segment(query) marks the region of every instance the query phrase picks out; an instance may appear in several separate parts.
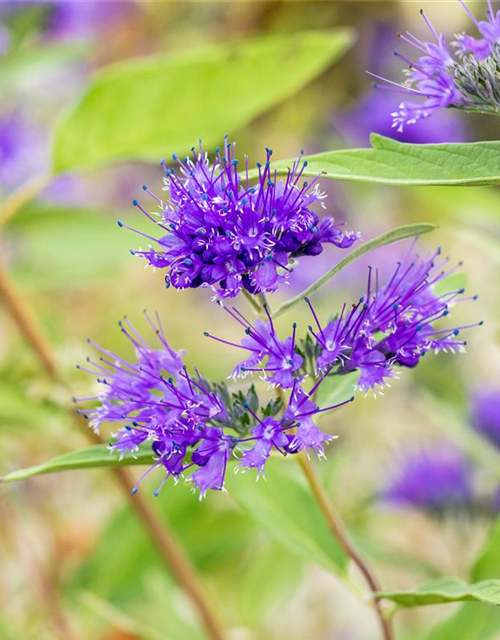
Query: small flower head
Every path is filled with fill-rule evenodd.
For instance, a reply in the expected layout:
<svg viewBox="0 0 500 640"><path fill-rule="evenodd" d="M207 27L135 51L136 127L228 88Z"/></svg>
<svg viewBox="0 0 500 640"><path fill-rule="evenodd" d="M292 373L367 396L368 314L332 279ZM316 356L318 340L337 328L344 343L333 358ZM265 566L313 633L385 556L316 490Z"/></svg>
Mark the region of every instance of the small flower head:
<svg viewBox="0 0 500 640"><path fill-rule="evenodd" d="M461 331L474 325L456 326L441 328L441 320L449 317L451 308L458 302L471 299L465 297L463 289L452 289L438 294L435 288L454 272L458 266L446 269L448 259L441 259L439 250L427 260L410 254L396 268L386 284L379 284L379 275L369 268L366 293L348 308L345 304L338 316L323 327L310 301L306 299L313 315L316 327L308 327L318 346L315 368L319 371L332 371L335 367L340 374L356 370L360 371L359 388L365 391L381 388L397 375L397 366L414 367L428 351L464 352L466 343L459 337Z"/></svg>
<svg viewBox="0 0 500 640"><path fill-rule="evenodd" d="M443 34L437 32L423 11L421 13L432 35L432 41L421 40L408 32L400 36L403 41L413 47L419 54L418 60L412 60L396 51L395 55L409 65L405 72L408 80L400 84L372 75L383 82L379 87L419 98L418 103L408 99L399 104L398 110L392 113L393 126L398 132L402 132L403 128L431 115L442 108L452 107L465 109L479 107L497 111L500 106L498 86L498 62L500 58L500 12L495 13L490 0L486 20L478 21L466 6L464 2L459 0L482 37L476 38L464 33L456 35L456 40L449 45Z"/></svg>
<svg viewBox="0 0 500 640"><path fill-rule="evenodd" d="M156 211L151 215L137 201L133 202L150 221L154 222L159 232L158 236L141 235L155 243L146 250L133 251L155 267L168 269L166 283L180 289L203 286L212 286L220 297L235 297L243 287L252 294L274 291L290 272L289 261L296 257L317 255L322 251L324 243L331 243L340 248L349 248L357 238L357 234L343 231L329 215L321 219L313 209L314 205L323 206L324 195L319 189L317 177L307 182L301 177L308 163L297 158L284 180L279 179L270 166L272 151L267 148L265 165L258 164L258 182L253 186L248 177L248 162L245 168L246 178L241 177L238 161L235 157L235 146L225 139L223 149L217 149L213 164L200 146L198 151L193 150L193 158L175 158L179 170L164 168L167 199L161 199L144 189L155 201Z"/></svg>
<svg viewBox="0 0 500 640"><path fill-rule="evenodd" d="M446 442L442 442L430 447L408 452L397 468L392 472L391 477L381 495L382 500L396 506L408 506L439 513L458 507L466 507L470 505L473 499L472 470L466 458L456 447Z"/></svg>
<svg viewBox="0 0 500 640"><path fill-rule="evenodd" d="M475 391L472 396L471 401L471 421L474 429L492 443L496 447L500 449L500 389L496 388L482 388Z"/></svg>
<svg viewBox="0 0 500 640"><path fill-rule="evenodd" d="M302 366L303 359L296 350L296 324L293 325L292 335L282 341L278 338L274 324L268 309L264 306L267 316L267 320L258 319L252 324L237 308L233 307L231 309L225 308L226 312L239 324L243 327L245 336L239 345L205 333L206 336L228 345L248 351L249 355L246 359L236 365L232 374L234 378L243 377L250 373L261 372L266 380L283 389L288 389L293 387L296 381L300 381L304 378L298 373Z"/></svg>

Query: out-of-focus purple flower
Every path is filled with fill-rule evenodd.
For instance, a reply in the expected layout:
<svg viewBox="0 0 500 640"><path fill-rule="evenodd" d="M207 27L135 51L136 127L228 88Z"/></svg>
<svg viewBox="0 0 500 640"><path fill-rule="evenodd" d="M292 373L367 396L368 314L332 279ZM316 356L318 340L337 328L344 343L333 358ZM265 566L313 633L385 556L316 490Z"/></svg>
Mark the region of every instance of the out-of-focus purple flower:
<svg viewBox="0 0 500 640"><path fill-rule="evenodd" d="M435 290L437 284L449 277L460 265L443 271L448 259L439 259L440 250L426 260L412 255L411 250L403 261L399 262L387 284L380 286L378 272L373 274L370 267L366 292L358 301L349 308L345 305L338 316L323 328L310 301L306 298L317 326L308 328L319 346L316 366L318 371L331 371L338 366L338 374L358 370L361 374L358 384L359 389L375 391L396 375L396 366L414 367L428 351L464 352L466 343L458 338L460 331L475 325L457 326L441 329L436 325L440 319L449 316L451 307L458 302L477 298L464 298L464 289L452 290L438 294Z"/></svg>
<svg viewBox="0 0 500 640"><path fill-rule="evenodd" d="M489 501L489 506L491 511L496 514L500 513L500 485L494 492Z"/></svg>
<svg viewBox="0 0 500 640"><path fill-rule="evenodd" d="M43 173L47 160L44 136L37 128L29 124L19 112L8 113L0 116L0 187L7 192L14 190L26 181L36 175Z"/></svg>
<svg viewBox="0 0 500 640"><path fill-rule="evenodd" d="M21 111L17 110L12 112L0 115L0 191L10 193L30 180L48 173L49 168L49 141L44 131L37 125L32 122ZM74 203L78 191L79 183L77 177L67 175L54 180L41 196L45 200L62 203Z"/></svg>
<svg viewBox="0 0 500 640"><path fill-rule="evenodd" d="M441 512L453 508L469 506L473 502L472 470L463 453L450 443L440 442L431 447L424 448L420 450L408 452L397 468L393 472L380 496L384 501L397 506L410 506L434 512Z"/></svg>
<svg viewBox="0 0 500 640"><path fill-rule="evenodd" d="M485 388L483 389L478 389L472 394L470 411L472 424L475 430L490 441L494 445L500 449L500 388Z"/></svg>
<svg viewBox="0 0 500 640"><path fill-rule="evenodd" d="M9 48L10 38L8 30L6 29L0 24L0 56L4 54L8 49Z"/></svg>
<svg viewBox="0 0 500 640"><path fill-rule="evenodd" d="M42 35L46 38L57 40L73 40L93 39L103 35L104 31L116 26L120 22L132 18L137 9L137 3L133 0L3 0L0 4L0 13L7 16L37 7L43 9L40 24Z"/></svg>
<svg viewBox="0 0 500 640"><path fill-rule="evenodd" d="M464 2L459 0L478 29L482 37L478 39L465 34L459 34L449 47L444 35L436 31L423 11L421 13L433 36L433 42L421 40L409 32L400 35L403 41L412 46L419 52L420 57L415 61L398 52L394 53L408 65L406 82L401 84L390 81L375 74L370 74L387 84L376 86L420 98L421 102L405 101L400 104L398 110L392 113L393 126L399 132L403 131L404 127L434 114L437 110L449 107L464 108L491 103L489 106L495 106L490 87L485 91L484 84L488 85L492 75L487 65L481 68L481 64L491 58L494 63L498 62L500 35L500 12L495 13L490 0L486 21L478 21L467 8ZM480 82L483 75L487 82Z"/></svg>
<svg viewBox="0 0 500 640"><path fill-rule="evenodd" d="M145 314L159 342L159 348L151 347L129 321L120 324L121 330L134 346L136 360L130 362L90 341L101 356L95 360L88 359L88 366L79 368L96 376L104 390L96 395L75 399L76 402L98 402L97 407L79 410L97 432L105 421L121 424L110 447L122 455L135 454L143 443L150 443L155 461L138 482L153 469L160 468L165 474L156 495L170 476L176 481L182 476L197 488L202 498L208 490L222 490L228 462L236 448L241 452L238 469L256 469L259 476L264 473L265 465L273 449L284 455L297 453L302 450L313 451L319 456L324 455L323 445L333 437L320 431L311 420L315 414L342 406L345 402L320 409L314 401L314 394L326 377L321 377L309 391L303 390L295 378L286 407L272 402L258 414L258 396L253 407L237 393L232 396L225 387L210 384L196 371L196 376L191 377L182 361L183 352L174 350L169 346L159 319L155 322ZM246 413L245 434L237 429L235 418L240 416Z"/></svg>
<svg viewBox="0 0 500 640"><path fill-rule="evenodd" d="M470 140L459 111L438 112L432 118L421 120L417 126L404 128L403 130L395 129L387 115L394 106L394 99L391 93L380 91L371 93L363 98L360 103L353 110L342 115L339 122L343 135L347 136L352 144L365 146L369 141L370 134L374 133L395 139L401 142L420 144L426 143L465 142Z"/></svg>
<svg viewBox="0 0 500 640"><path fill-rule="evenodd" d="M158 210L152 215L134 201L145 216L156 224L161 235L157 238L140 233L157 244L159 248L131 252L144 258L154 267L168 269L167 284L179 289L203 286L218 287L217 294L222 297L235 297L243 287L252 294L274 291L289 273L289 259L300 256L315 256L322 252L324 243L331 243L340 248L349 248L359 235L342 230L329 215L321 220L311 207L322 203L324 196L319 190L317 177L310 182L300 180L306 163L300 156L289 171L285 180L279 180L270 167L271 150L267 149L266 164L258 165L258 181L253 187L248 178L248 163L245 168L247 178L242 178L238 171L238 160L234 157L235 145L229 144L225 138L223 150L217 148L215 161L212 165L200 146L198 154L193 150L194 159L181 160L174 156L180 167L180 176L172 169L166 169L165 188L169 193L168 200L160 199L144 188L155 200Z"/></svg>
<svg viewBox="0 0 500 640"><path fill-rule="evenodd" d="M102 2L98 0L60 0L53 2L46 2L48 10L45 32L49 37L64 40L84 39L94 37L99 33L131 14L135 4L133 0L115 0Z"/></svg>

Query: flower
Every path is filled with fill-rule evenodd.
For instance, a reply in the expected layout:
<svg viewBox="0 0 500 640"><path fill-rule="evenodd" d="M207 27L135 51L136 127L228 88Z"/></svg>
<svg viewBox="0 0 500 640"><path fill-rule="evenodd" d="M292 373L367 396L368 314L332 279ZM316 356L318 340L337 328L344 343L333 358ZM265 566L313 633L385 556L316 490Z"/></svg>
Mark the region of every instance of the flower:
<svg viewBox="0 0 500 640"><path fill-rule="evenodd" d="M481 35L481 38L475 38L465 33L458 34L456 42L457 50L460 55L464 55L471 53L478 60L482 60L488 57L492 52L496 43L500 42L500 11L495 13L492 2L492 0L488 0L488 10L486 16L487 20L478 21L462 0L460 0L463 7Z"/></svg>
<svg viewBox="0 0 500 640"><path fill-rule="evenodd" d="M438 513L451 508L470 506L473 500L472 471L468 461L460 450L450 443L442 442L419 450L408 451L399 465L393 472L391 478L380 495L381 499L391 504L401 506L410 506Z"/></svg>
<svg viewBox="0 0 500 640"><path fill-rule="evenodd" d="M500 389L491 387L487 388L478 389L472 394L470 411L471 417L471 422L474 429L492 443L495 447L500 448Z"/></svg>
<svg viewBox="0 0 500 640"><path fill-rule="evenodd" d="M278 339L272 318L266 305L263 306L267 315L267 321L259 319L252 324L234 306L230 309L225 308L228 314L243 327L246 335L242 340L240 345L223 340L205 332L206 336L225 344L249 351L250 354L248 358L236 365L233 371L233 377L244 377L251 372L261 371L264 375L266 380L284 389L292 388L297 380L304 379L297 374L303 364L303 359L296 351L296 326L294 322L292 334L284 342Z"/></svg>
<svg viewBox="0 0 500 640"><path fill-rule="evenodd" d="M176 481L182 477L199 491L201 499L209 490L223 490L227 464L237 449L241 453L238 469L257 469L257 475L263 474L266 463L273 449L285 455L311 450L319 456L324 456L324 444L333 437L320 431L311 420L314 415L342 406L346 402L320 409L314 401L314 395L325 377L321 377L308 392L299 386L302 379L294 378L288 401L274 400L259 409L260 401L252 386L245 396L241 391L230 393L226 386L209 383L196 371L196 376L191 376L183 362L184 351L175 351L168 343L158 316L154 320L145 312L146 318L159 342L158 348L153 348L127 319L119 326L134 348L136 361L129 361L89 340L100 355L96 360L88 359L88 366L79 368L95 376L104 389L99 393L74 400L78 402L98 402L93 409L78 409L97 432L104 422L120 423L120 428L113 434L114 440L110 446L111 451L133 456L148 443L155 460L135 486L134 493L142 479L155 468L163 469L164 477L155 494L156 496L170 476ZM269 328L263 328L263 333L272 341Z"/></svg>
<svg viewBox="0 0 500 640"><path fill-rule="evenodd" d="M403 41L412 46L422 55L415 62L396 51L394 54L410 66L405 72L407 76L406 82L399 84L383 78L375 74L370 74L387 84L375 86L423 98L422 102L405 101L400 104L398 110L392 113L393 127L402 132L405 126L413 124L423 118L427 118L440 109L449 107L464 108L481 107L498 111L499 105L495 91L490 91L497 83L495 72L498 66L500 35L500 12L495 13L490 0L486 21L478 21L462 1L462 5L482 36L479 40L464 33L457 35L450 48L444 35L436 31L423 11L421 13L434 38L434 42L422 41L409 32L400 36Z"/></svg>
<svg viewBox="0 0 500 640"><path fill-rule="evenodd" d="M161 466L166 472L164 482L170 475L176 479L189 468L192 472L190 478L203 496L208 488L221 489L227 459L235 443L230 436L226 436L221 428L211 426L225 418L225 407L220 398L207 388L206 384L199 376L195 379L191 378L182 361L183 352L174 350L168 345L159 318L156 323L146 314L147 319L155 333L160 344L160 349L153 349L142 337L128 320L120 324L121 330L134 346L136 361L130 362L92 342L101 355L97 361L88 359L90 367L82 368L95 376L105 388L99 395L79 399L79 401L98 400L100 404L96 409L78 410L88 418L91 426L98 432L103 422L129 423L113 435L117 438L110 446L112 451L119 451L121 456L128 452L134 454L142 443L148 441L157 459L149 470ZM188 462L187 455L189 447L196 449ZM199 466L203 471L192 469Z"/></svg>
<svg viewBox="0 0 500 640"><path fill-rule="evenodd" d="M428 351L464 352L466 343L457 337L461 330L475 326L475 324L439 329L436 325L440 319L448 317L453 304L472 299L464 297L464 289L451 288L443 293L437 292L437 285L442 286L460 265L443 270L449 259L438 259L442 251L438 250L429 258L423 259L410 253L398 264L386 285L380 285L378 271L374 275L370 267L365 295L349 308L345 304L339 315L323 328L310 301L306 298L317 327L308 327L317 344L316 371L331 372L337 366L337 373L348 373L355 370L360 372L358 387L366 392L371 389L375 391L387 384L388 380L395 377L397 366L414 367Z"/></svg>
<svg viewBox="0 0 500 640"><path fill-rule="evenodd" d="M324 195L318 188L318 178L300 183L307 161L301 161L302 153L289 170L285 180L279 180L270 167L271 149L266 149L266 164L258 164L258 180L256 186L251 186L246 162L244 180L238 171L238 161L234 156L236 146L225 139L223 149L216 148L216 160L211 164L200 143L199 152L193 150L193 158L180 159L174 155L181 172L165 168L165 188L169 197L165 200L153 195L145 185L143 190L155 200L158 211L151 215L134 199L134 204L160 230L160 237L155 237L136 231L159 246L133 252L155 267L168 269L166 283L178 289L211 285L220 297L234 297L244 288L252 294L274 291L290 272L289 260L299 256L319 255L325 243L331 243L340 248L349 248L358 237L355 233L342 231L330 216L320 219L311 207L316 204L323 206Z"/></svg>

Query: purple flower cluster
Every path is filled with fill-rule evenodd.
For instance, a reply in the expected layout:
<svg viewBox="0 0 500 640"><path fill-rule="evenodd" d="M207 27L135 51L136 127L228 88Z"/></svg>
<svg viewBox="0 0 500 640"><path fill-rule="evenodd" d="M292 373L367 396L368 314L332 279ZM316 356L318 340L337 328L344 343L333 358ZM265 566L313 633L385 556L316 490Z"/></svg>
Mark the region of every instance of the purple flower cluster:
<svg viewBox="0 0 500 640"><path fill-rule="evenodd" d="M208 489L223 490L227 465L233 454L240 454L237 469L256 469L258 476L264 473L266 463L273 450L285 455L305 450L324 456L324 444L333 438L316 427L313 417L352 401L354 397L335 405L319 408L315 395L327 378L359 371L358 389L366 391L379 389L395 376L397 366L414 367L428 350L461 352L466 344L457 336L464 327L438 328L437 323L449 315L452 305L465 299L463 289L446 288L446 279L459 267L445 268L449 259L441 259L439 250L427 260L409 254L397 266L386 284L380 286L378 274L370 268L365 295L349 308L345 304L337 316L323 327L310 301L306 299L316 324L306 338L297 339L297 325L293 323L291 334L283 340L278 335L268 305L263 306L264 317L251 322L235 307L222 307L245 332L240 344L205 333L208 337L249 354L233 370L232 378L244 377L258 371L277 393L277 398L262 406L253 385L247 393L205 380L197 371L195 377L189 374L182 360L183 352L174 351L169 345L159 320L146 317L159 342L159 349L152 348L129 321L120 324L122 331L134 346L136 358L132 363L93 343L101 356L84 369L97 377L105 391L79 401L99 401L96 408L82 411L96 431L104 421L125 424L115 435L111 450L134 454L142 444L149 442L156 460L150 469L162 468L165 474L160 488L169 477L184 477L205 495Z"/></svg>
<svg viewBox="0 0 500 640"><path fill-rule="evenodd" d="M290 389L298 382L303 381L303 377L296 374L302 367L303 359L296 349L296 326L294 322L292 335L281 341L277 336L273 321L266 304L264 308L267 316L267 321L259 319L252 324L235 308L230 309L226 308L227 313L243 327L246 335L240 345L228 341L211 335L205 331L206 336L228 345L250 351L250 356L235 366L232 377L245 377L249 373L260 371L267 381L283 389Z"/></svg>
<svg viewBox="0 0 500 640"><path fill-rule="evenodd" d="M483 388L475 391L471 399L471 421L474 429L492 443L496 447L500 449L500 389L496 388Z"/></svg>
<svg viewBox="0 0 500 640"><path fill-rule="evenodd" d="M165 188L168 192L168 200L160 199L144 187L145 191L155 200L158 209L151 215L135 199L134 203L158 228L161 235L157 238L136 231L154 242L157 247L131 252L144 258L151 266L168 269L166 283L178 289L203 286L214 287L220 297L234 297L244 288L252 294L274 291L290 272L289 260L301 256L314 256L321 253L324 243L331 243L340 248L349 248L357 238L359 234L342 231L330 215L320 219L312 207L321 203L325 196L320 192L317 179L300 182L306 163L299 157L294 163L285 180L279 180L270 165L271 150L267 148L265 165L258 164L258 180L254 186L250 182L247 161L244 179L240 174L234 146L225 139L223 149L218 148L212 165L200 145L198 153L193 149L193 158L174 158L179 166L180 172L165 167Z"/></svg>
<svg viewBox="0 0 500 640"><path fill-rule="evenodd" d="M382 492L380 497L385 501L396 506L411 506L433 512L440 512L458 507L466 507L472 504L474 497L471 466L461 451L447 441L416 451L409 451Z"/></svg>
<svg viewBox="0 0 500 640"><path fill-rule="evenodd" d="M159 341L159 348L153 349L128 320L120 324L121 330L134 346L136 360L130 362L116 354L91 342L101 356L95 360L88 359L88 366L79 368L96 376L104 390L96 395L80 398L78 402L99 402L98 406L92 409L79 409L95 430L99 430L103 422L126 424L114 434L115 440L110 446L112 451L135 454L143 443L149 442L156 460L139 481L153 469L160 468L165 474L155 496L170 476L176 480L183 476L198 489L202 498L209 489L222 491L228 462L236 450L241 453L237 468L245 470L256 469L259 476L264 473L265 464L273 449L285 455L307 449L324 456L323 444L333 437L320 431L311 419L313 415L342 405L320 409L312 399L322 379L308 393L295 381L286 406L278 406L279 411L260 410L244 401L242 408L250 417L246 434L237 430L230 398L227 394L219 392L196 371L196 376L190 376L182 360L183 351L174 351L169 345L158 317L154 320L146 314L147 319Z"/></svg>
<svg viewBox="0 0 500 640"><path fill-rule="evenodd" d="M439 321L450 316L451 307L460 301L477 299L464 297L464 289L453 289L437 294L436 287L454 273L460 265L444 270L449 258L440 259L440 250L426 260L410 253L398 264L386 285L379 284L379 276L370 267L365 295L349 307L345 303L338 315L323 327L310 301L306 298L316 325L308 328L317 345L313 353L314 371L308 371L304 361L305 347L297 342L295 323L291 335L282 342L277 336L272 319L266 307L267 321L259 320L252 324L235 308L225 310L244 328L246 334L240 345L209 335L218 341L249 351L249 357L235 366L233 377L244 377L250 372L260 372L268 382L285 389L303 381L305 375L341 375L356 371L360 373L358 388L366 392L379 390L397 375L397 366L414 367L428 351L464 352L466 343L458 337L461 330L477 325L470 325L439 328Z"/></svg>
<svg viewBox="0 0 500 640"><path fill-rule="evenodd" d="M409 32L400 35L402 40L416 49L420 54L416 62L396 51L395 55L405 62L409 67L405 72L408 78L404 83L398 84L374 74L370 74L388 84L376 85L386 89L405 93L409 96L421 97L421 102L405 101L400 104L398 110L392 113L393 126L399 132L403 131L404 126L413 124L423 118L427 118L440 109L450 107L463 108L472 107L482 102L482 87L473 87L474 83L479 85L477 73L467 78L467 67L471 61L479 65L492 55L496 59L498 53L497 46L500 42L500 12L495 12L491 0L488 0L489 7L487 13L486 20L478 21L461 0L460 2L475 25L481 37L475 38L465 33L458 34L450 47L444 35L437 32L423 11L421 13L434 38L432 42L421 40ZM476 100L474 95L477 89L478 95Z"/></svg>
<svg viewBox="0 0 500 640"><path fill-rule="evenodd" d="M428 351L464 352L466 343L458 337L460 331L477 325L470 325L439 328L439 320L449 316L451 307L461 301L474 299L464 297L464 289L454 289L441 293L436 292L437 285L445 281L460 265L445 270L448 258L440 259L441 250L437 250L429 259L423 259L410 253L398 264L386 285L380 285L378 276L370 267L365 295L349 308L345 304L339 315L323 328L310 302L307 298L317 328L308 327L319 346L319 353L316 360L316 371L329 371L338 366L338 373L348 373L355 370L360 372L358 387L365 391L371 390L375 391L396 376L396 366L414 367Z"/></svg>

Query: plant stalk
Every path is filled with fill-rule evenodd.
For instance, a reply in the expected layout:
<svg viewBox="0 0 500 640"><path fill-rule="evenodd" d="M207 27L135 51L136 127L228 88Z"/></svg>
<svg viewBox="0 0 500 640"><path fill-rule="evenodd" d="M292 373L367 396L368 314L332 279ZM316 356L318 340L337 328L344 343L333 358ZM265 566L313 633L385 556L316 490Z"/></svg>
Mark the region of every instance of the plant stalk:
<svg viewBox="0 0 500 640"><path fill-rule="evenodd" d="M111 470L131 506L143 524L163 561L191 600L199 615L208 636L211 640L225 640L225 633L213 607L205 595L205 590L188 557L166 522L159 520L155 512L139 494L132 495L134 481L128 470L122 467L116 467ZM40 327L31 307L14 285L2 264L0 262L0 297L16 323L20 331L32 348L46 374L54 381L63 384L52 348ZM100 436L92 431L78 414L71 411L71 416L89 439L102 445L103 441Z"/></svg>
<svg viewBox="0 0 500 640"><path fill-rule="evenodd" d="M0 206L0 227L4 226L17 212L23 206L29 202L50 185L52 178L49 174L42 174L27 182L5 199Z"/></svg>
<svg viewBox="0 0 500 640"><path fill-rule="evenodd" d="M385 616L380 600L376 594L382 590L378 579L372 569L360 554L350 539L339 514L336 511L324 488L321 483L311 462L305 454L301 453L296 456L315 498L327 522L331 532L337 540L342 549L360 570L372 593L372 599L375 611L377 615L384 640L395 640L394 631L392 621Z"/></svg>

